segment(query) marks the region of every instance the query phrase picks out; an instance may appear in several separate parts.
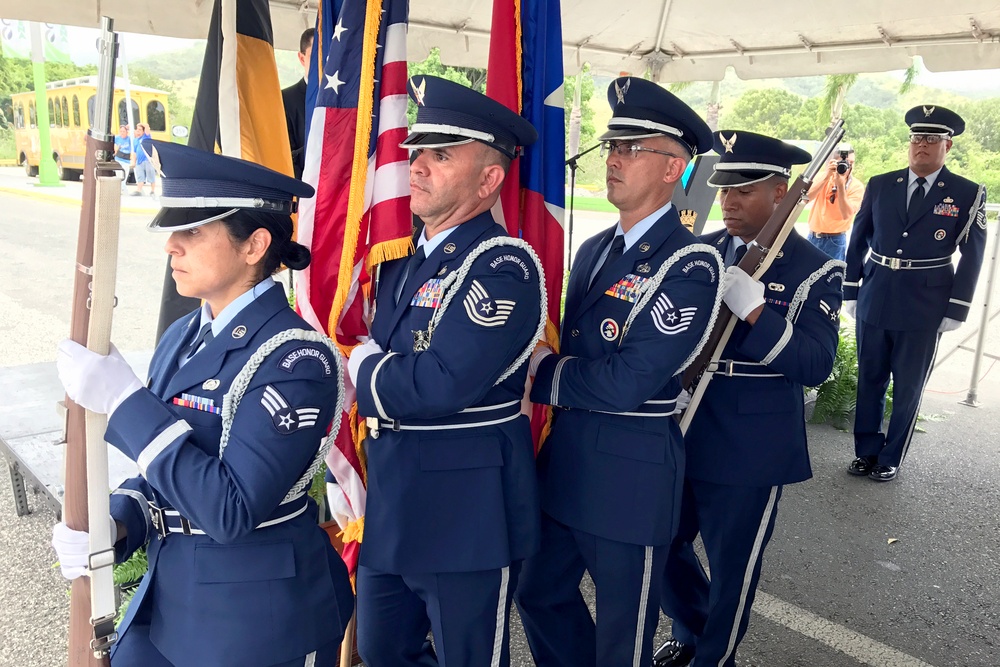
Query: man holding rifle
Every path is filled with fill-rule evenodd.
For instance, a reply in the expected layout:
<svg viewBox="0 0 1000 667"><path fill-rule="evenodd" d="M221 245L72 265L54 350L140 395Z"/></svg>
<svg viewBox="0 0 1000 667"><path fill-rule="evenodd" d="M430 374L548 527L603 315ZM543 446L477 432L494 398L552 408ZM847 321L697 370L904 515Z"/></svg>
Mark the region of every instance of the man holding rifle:
<svg viewBox="0 0 1000 667"><path fill-rule="evenodd" d="M685 436L687 464L679 532L670 548L662 588L661 607L673 620L673 637L656 651L654 667L676 667L685 665L734 667L736 648L746 631L766 545L771 537L783 485L811 478L803 410L803 387L821 384L831 372L837 347L844 263L830 258L792 229L773 263L757 281L737 265L786 195L792 165L810 162L810 154L773 138L742 131L724 131L717 134L716 149L721 157L708 184L718 188L726 229L701 237L724 257L727 268L724 301L739 320L719 361L705 370L714 374ZM712 573L710 582L691 545L700 531Z"/></svg>
<svg viewBox="0 0 1000 667"><path fill-rule="evenodd" d="M712 134L703 121L680 100L653 82L622 76L608 87L613 114L602 140L607 169L608 198L620 211L619 223L585 242L576 257L567 290L560 354L544 347L534 353L532 401L557 406L551 432L539 455L543 515L541 552L526 561L516 598L535 663L541 666L603 667L650 663L660 576L676 523L684 470L682 438L673 416L681 389L680 374L703 345L719 306L722 265L718 255L683 227L670 199L693 155L711 150ZM578 588L586 569L597 589L597 626Z"/></svg>

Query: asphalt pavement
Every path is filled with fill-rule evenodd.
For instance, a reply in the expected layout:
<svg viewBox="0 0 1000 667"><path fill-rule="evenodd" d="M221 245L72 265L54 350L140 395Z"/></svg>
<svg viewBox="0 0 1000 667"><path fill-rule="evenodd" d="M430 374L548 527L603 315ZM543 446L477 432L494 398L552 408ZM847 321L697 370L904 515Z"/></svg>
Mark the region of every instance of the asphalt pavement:
<svg viewBox="0 0 1000 667"><path fill-rule="evenodd" d="M747 636L739 651L740 666L771 667L995 667L1000 664L1000 519L1000 457L996 454L1000 406L1000 372L989 358L981 369L980 408L962 406L971 375L971 352L956 351L931 378L921 411L932 419L923 423L897 479L887 485L848 476L845 469L853 454L850 435L828 426L808 426L815 478L784 490L774 537L766 554L759 594ZM71 191L39 192L18 171L0 167L0 297L0 367L54 360L55 345L69 331L69 303L79 210ZM5 474L0 495L0 666L51 666L65 664L68 587L60 575L48 540L56 516L29 492L30 515L16 518ZM126 202L122 222L120 284L113 338L123 352L152 347L164 266L163 237L144 230L156 202ZM613 216L577 213L575 244L615 221ZM532 665L520 627L512 631L512 665ZM942 340L941 356L968 334L976 324L971 322ZM1000 356L1000 322L987 338L987 351ZM984 290L982 280L972 317L978 322ZM669 619L662 619L656 642L669 635ZM594 595L588 580L582 587L591 605Z"/></svg>

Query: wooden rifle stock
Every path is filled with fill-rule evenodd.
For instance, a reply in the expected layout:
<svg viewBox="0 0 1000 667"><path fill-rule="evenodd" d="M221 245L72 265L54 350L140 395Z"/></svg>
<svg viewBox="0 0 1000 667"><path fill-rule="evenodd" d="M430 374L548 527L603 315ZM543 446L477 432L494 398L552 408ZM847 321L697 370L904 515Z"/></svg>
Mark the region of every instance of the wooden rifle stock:
<svg viewBox="0 0 1000 667"><path fill-rule="evenodd" d="M780 252L800 213L807 201L808 190L816 175L826 162L844 134L843 120L838 120L827 129L826 136L810 163L788 189L787 193L756 238L748 244L746 253L737 266L756 279L768 270ZM692 393L691 401L680 421L682 433L686 432L712 377L706 370L711 364L718 361L729 340L738 320L723 302L713 328L700 354L689 366L682 377L682 386Z"/></svg>
<svg viewBox="0 0 1000 667"><path fill-rule="evenodd" d="M90 316L90 288L94 251L95 211L97 177L100 164L114 159L114 135L110 133L117 43L110 18L102 17L103 34L100 42L102 54L94 123L86 138L83 194L78 237L73 293L70 338L76 342L86 346ZM86 411L67 397L65 465L65 490L63 502L63 520L72 530L89 531L87 489ZM79 577L72 581L70 605L69 646L68 664L72 667L110 665L107 653L98 658L91 646L95 631L90 621L91 609L90 577Z"/></svg>

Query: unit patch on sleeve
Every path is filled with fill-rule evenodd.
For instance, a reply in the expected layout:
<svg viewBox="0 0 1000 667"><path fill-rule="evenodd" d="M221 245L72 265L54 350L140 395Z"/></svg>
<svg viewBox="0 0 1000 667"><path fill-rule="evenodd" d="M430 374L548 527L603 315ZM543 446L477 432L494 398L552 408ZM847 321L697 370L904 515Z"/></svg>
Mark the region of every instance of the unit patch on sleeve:
<svg viewBox="0 0 1000 667"><path fill-rule="evenodd" d="M527 264L523 259L515 254L504 254L497 257L491 261L490 266L495 273L505 268L512 268L517 267L521 276L524 281L530 280L531 273Z"/></svg>
<svg viewBox="0 0 1000 667"><path fill-rule="evenodd" d="M639 298L641 288L650 278L635 275L630 273L620 280L605 292L605 294L628 302L633 303Z"/></svg>
<svg viewBox="0 0 1000 667"><path fill-rule="evenodd" d="M478 280L473 280L471 284L470 289L463 302L464 307L471 321L478 325L486 327L496 327L503 326L507 321L516 304L514 300L493 299Z"/></svg>
<svg viewBox="0 0 1000 667"><path fill-rule="evenodd" d="M676 335L688 330L698 309L694 306L679 308L675 306L665 293L661 293L651 311L653 322L657 330L666 335Z"/></svg>
<svg viewBox="0 0 1000 667"><path fill-rule="evenodd" d="M287 372L292 373L295 367L300 361L307 360L311 360L323 367L323 372L324 376L332 376L332 365L326 353L315 348L309 347L302 347L286 354L278 363L279 368Z"/></svg>
<svg viewBox="0 0 1000 667"><path fill-rule="evenodd" d="M315 426L319 417L320 407L310 407L294 408L290 406L280 392L273 385L268 385L265 389L260 403L269 414L276 430L282 434L289 434L301 429Z"/></svg>
<svg viewBox="0 0 1000 667"><path fill-rule="evenodd" d="M442 296L442 289L441 285L444 279L438 278L432 278L422 285L411 301L410 306L435 308L440 305Z"/></svg>

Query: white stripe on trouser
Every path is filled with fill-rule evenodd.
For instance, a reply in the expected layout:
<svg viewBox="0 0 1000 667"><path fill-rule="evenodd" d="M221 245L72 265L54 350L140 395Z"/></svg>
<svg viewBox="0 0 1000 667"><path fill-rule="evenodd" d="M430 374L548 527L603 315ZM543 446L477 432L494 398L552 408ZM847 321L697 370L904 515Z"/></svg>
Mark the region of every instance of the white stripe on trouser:
<svg viewBox="0 0 1000 667"><path fill-rule="evenodd" d="M734 619L727 650L718 662L718 667L723 667L725 663L734 652L741 623L754 572L762 553L764 538L775 508L777 493L780 487L773 486L760 523L745 571L743 585L740 596L740 601Z"/></svg>
<svg viewBox="0 0 1000 667"><path fill-rule="evenodd" d="M490 663L491 667L498 667L501 663L501 658L505 633L507 601L509 582L509 566L501 569L501 578L498 599L494 644L492 658Z"/></svg>
<svg viewBox="0 0 1000 667"><path fill-rule="evenodd" d="M316 659L316 651L314 651L305 656L305 660L304 667L315 667Z"/></svg>
<svg viewBox="0 0 1000 667"><path fill-rule="evenodd" d="M930 376L933 370L939 343L941 339L941 333L937 333L936 339L933 353L923 382L917 396L917 403L900 456L899 467L901 465L908 451L910 445L922 402L923 395Z"/></svg>
<svg viewBox="0 0 1000 667"><path fill-rule="evenodd" d="M633 667L642 667L640 662L644 640L644 634L649 594L652 572L653 546L645 546L645 552L642 585L640 593L637 626L633 657Z"/></svg>

